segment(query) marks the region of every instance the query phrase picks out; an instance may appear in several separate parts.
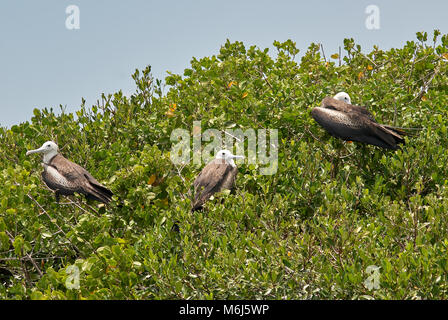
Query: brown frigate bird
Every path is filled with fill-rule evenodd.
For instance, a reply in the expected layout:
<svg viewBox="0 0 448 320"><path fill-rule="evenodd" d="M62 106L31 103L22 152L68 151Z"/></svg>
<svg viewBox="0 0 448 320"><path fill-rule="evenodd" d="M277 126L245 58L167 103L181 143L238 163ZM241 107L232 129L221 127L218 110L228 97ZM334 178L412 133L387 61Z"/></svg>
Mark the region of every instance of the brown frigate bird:
<svg viewBox="0 0 448 320"><path fill-rule="evenodd" d="M351 104L351 100L348 94L343 91L333 97L328 97L324 98L320 107L313 108L311 112L312 117L328 132L332 135L343 140L360 142L377 146L382 148L394 150L398 149L398 144L406 142L402 136L408 133L398 128L377 123L372 114L364 107Z"/></svg>
<svg viewBox="0 0 448 320"><path fill-rule="evenodd" d="M219 151L214 159L206 165L197 177L194 182L195 195L192 208L192 212L202 208L204 203L214 194L222 191L226 189L232 190L238 170L233 159L244 158L244 156L233 155L230 151L226 150Z"/></svg>
<svg viewBox="0 0 448 320"><path fill-rule="evenodd" d="M58 153L58 146L52 141L47 141L39 149L27 151L26 155L37 153L43 153L43 164L44 170L42 173L43 180L47 186L55 192L56 199L59 203L59 195L71 195L75 192L86 195L86 198L96 200L108 204L111 200L113 193L99 182L86 170L77 164L70 161Z"/></svg>

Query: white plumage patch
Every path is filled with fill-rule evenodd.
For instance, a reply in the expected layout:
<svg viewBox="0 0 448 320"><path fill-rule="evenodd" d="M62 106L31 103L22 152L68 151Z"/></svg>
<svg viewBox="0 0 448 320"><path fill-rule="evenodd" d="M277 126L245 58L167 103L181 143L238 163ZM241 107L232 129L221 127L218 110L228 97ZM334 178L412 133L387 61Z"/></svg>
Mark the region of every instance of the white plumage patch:
<svg viewBox="0 0 448 320"><path fill-rule="evenodd" d="M55 184L56 183L62 186L69 188L71 187L71 183L62 175L57 171L54 167L50 166L44 164L44 167L48 175L52 177L51 180L53 180Z"/></svg>

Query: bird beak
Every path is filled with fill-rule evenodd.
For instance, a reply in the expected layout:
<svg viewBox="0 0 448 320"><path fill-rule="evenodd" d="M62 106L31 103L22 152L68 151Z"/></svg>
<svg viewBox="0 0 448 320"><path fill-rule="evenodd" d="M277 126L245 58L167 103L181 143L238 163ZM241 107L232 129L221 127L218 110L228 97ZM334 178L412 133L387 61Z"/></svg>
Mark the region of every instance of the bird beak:
<svg viewBox="0 0 448 320"><path fill-rule="evenodd" d="M26 156L27 156L34 153L40 153L44 151L44 149L42 146L41 148L33 150L30 150L26 152Z"/></svg>
<svg viewBox="0 0 448 320"><path fill-rule="evenodd" d="M245 157L241 155L232 155L232 158L237 159L244 159Z"/></svg>

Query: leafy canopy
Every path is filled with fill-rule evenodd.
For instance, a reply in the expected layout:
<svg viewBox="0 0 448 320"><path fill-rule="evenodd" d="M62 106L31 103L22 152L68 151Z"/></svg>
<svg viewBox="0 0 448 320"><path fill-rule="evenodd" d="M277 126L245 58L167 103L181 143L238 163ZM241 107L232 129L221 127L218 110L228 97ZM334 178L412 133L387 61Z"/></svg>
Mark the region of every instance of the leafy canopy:
<svg viewBox="0 0 448 320"><path fill-rule="evenodd" d="M386 298L391 299L447 299L448 159L448 36L436 31L429 42L427 32L417 33L417 41L409 41L401 48L382 50L375 46L371 52L363 53L353 39L345 39L342 53L325 54L319 44L312 43L298 63L298 49L293 41L275 42L275 58L265 49L227 41L216 55L193 60L183 75L170 73L164 81L152 78L150 67L134 72L136 92L128 97L119 92L103 96L89 109L83 102L76 114L36 108L31 121L0 130L0 298L13 299L260 299L336 299ZM191 214L192 184L200 169L192 164L177 166L170 162L170 133L176 128L192 129L193 121L201 121L202 129L251 128L279 129L279 171L273 176L261 176L256 165L240 165L236 193L219 197L207 203L207 211ZM348 91L354 104L367 106L379 122L398 126L424 128L408 139L401 151L387 152L376 147L343 143L329 135L312 120L308 112L325 97L340 91ZM77 195L57 203L40 178L40 157L25 157L26 151L54 139L66 157L83 166L116 194L110 207L102 207ZM368 285L369 270L379 270L379 285ZM68 286L74 276L69 266L76 266L79 273L79 286Z"/></svg>

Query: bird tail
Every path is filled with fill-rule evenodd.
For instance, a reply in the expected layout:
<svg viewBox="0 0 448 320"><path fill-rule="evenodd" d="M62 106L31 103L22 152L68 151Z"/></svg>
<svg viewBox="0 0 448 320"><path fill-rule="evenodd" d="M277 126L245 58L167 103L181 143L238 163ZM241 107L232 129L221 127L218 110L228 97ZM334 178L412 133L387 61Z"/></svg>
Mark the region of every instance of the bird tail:
<svg viewBox="0 0 448 320"><path fill-rule="evenodd" d="M87 198L99 201L104 203L107 204L112 200L113 192L108 189L103 186L102 186L95 184L91 184L87 194L86 195Z"/></svg>
<svg viewBox="0 0 448 320"><path fill-rule="evenodd" d="M389 130L390 130L402 136L415 136L417 135L419 131L423 130L423 128L412 128L396 127L388 125L384 125L382 126Z"/></svg>
<svg viewBox="0 0 448 320"><path fill-rule="evenodd" d="M203 206L201 205L196 205L198 206L193 206L191 210L191 212L199 211L203 209Z"/></svg>
<svg viewBox="0 0 448 320"><path fill-rule="evenodd" d="M194 200L192 206L191 212L200 211L202 211L204 208L204 204L208 198L203 196L202 193L198 193L194 198Z"/></svg>
<svg viewBox="0 0 448 320"><path fill-rule="evenodd" d="M203 205L205 203L199 199L195 199L195 200L192 206L191 212L199 211L203 209Z"/></svg>

